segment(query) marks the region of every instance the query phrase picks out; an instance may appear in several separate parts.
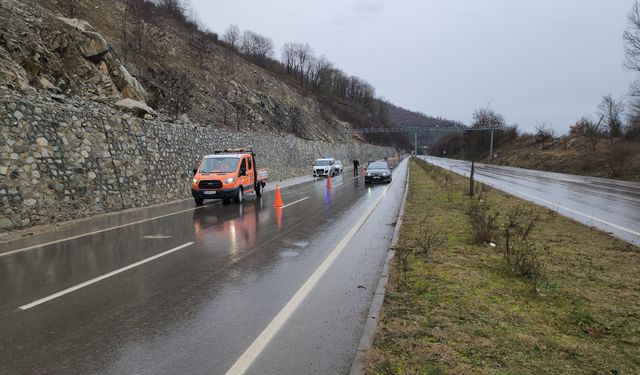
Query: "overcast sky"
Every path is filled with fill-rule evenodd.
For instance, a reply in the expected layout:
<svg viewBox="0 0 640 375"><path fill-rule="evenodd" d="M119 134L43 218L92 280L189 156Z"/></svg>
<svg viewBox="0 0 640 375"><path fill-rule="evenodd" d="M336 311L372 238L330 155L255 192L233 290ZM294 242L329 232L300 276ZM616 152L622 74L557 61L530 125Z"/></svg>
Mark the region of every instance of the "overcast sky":
<svg viewBox="0 0 640 375"><path fill-rule="evenodd" d="M611 93L617 98L625 97L634 74L624 69L622 34L633 0L317 0L236 0L230 1L190 0L201 21L212 30L222 34L229 24L236 24L243 30L248 29L273 38L278 58L283 42L309 42L317 55L325 55L342 70L365 79L375 86L378 95L405 108L468 123L475 108L486 105L503 114L509 123L518 123L522 129L531 130L539 123L546 122L562 133L581 116L594 113L602 95Z"/></svg>

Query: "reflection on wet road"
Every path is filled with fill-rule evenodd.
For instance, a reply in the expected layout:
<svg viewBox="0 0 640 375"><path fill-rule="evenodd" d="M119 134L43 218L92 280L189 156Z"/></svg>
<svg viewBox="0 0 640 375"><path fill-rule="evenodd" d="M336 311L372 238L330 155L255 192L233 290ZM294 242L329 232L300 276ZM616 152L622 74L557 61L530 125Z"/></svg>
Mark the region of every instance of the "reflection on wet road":
<svg viewBox="0 0 640 375"><path fill-rule="evenodd" d="M197 210L190 201L102 217L55 232L0 245L0 268L0 373L207 373L225 373L346 236L377 199L382 200L302 302L249 367L248 373L344 373L349 369L391 236L404 189L406 161L395 172L392 186L365 187L362 179L344 175L334 179L334 188L327 190L323 180L283 188L284 209L273 209L273 191L258 199L251 197L241 205L225 205L215 202ZM34 306L29 305L49 296L57 296Z"/></svg>
<svg viewBox="0 0 640 375"><path fill-rule="evenodd" d="M477 164L476 175L477 180L519 197L547 207L587 225L596 227L630 243L640 245L640 183L522 169L510 167ZM468 177L470 169L470 163L458 160L429 157L423 157L424 160Z"/></svg>

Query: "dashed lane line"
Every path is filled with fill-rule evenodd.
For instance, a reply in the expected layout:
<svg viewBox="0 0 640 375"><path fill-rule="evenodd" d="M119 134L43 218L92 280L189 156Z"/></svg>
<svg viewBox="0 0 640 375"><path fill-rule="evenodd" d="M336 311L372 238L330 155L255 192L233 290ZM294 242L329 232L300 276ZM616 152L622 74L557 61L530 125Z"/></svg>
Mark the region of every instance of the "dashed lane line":
<svg viewBox="0 0 640 375"><path fill-rule="evenodd" d="M24 311L65 295L103 280L144 264L182 249L194 244L194 242L189 242L182 245L178 246L166 251L142 260L121 268L84 282L37 300L28 304L19 307L19 310Z"/></svg>

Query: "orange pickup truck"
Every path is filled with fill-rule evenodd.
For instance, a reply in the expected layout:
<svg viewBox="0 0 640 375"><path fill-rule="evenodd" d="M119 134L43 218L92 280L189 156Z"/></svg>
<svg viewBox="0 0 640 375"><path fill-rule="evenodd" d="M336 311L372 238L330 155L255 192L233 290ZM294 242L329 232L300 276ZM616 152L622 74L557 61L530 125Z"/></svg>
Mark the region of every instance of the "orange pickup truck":
<svg viewBox="0 0 640 375"><path fill-rule="evenodd" d="M268 177L268 169L257 169L254 151L247 151L243 149L229 150L217 151L213 154L205 156L202 160L198 168L193 170L192 195L197 205L202 205L205 199L222 199L224 203L229 203L232 199L237 203L242 203L245 194L253 192L260 198Z"/></svg>

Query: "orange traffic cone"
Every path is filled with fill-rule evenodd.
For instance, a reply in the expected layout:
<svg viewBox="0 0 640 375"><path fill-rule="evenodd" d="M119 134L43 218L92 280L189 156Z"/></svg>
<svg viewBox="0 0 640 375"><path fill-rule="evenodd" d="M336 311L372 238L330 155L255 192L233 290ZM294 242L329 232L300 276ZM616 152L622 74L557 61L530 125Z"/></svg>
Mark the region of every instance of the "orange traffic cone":
<svg viewBox="0 0 640 375"><path fill-rule="evenodd" d="M329 190L331 187L331 174L328 174L327 177L327 181L326 186Z"/></svg>
<svg viewBox="0 0 640 375"><path fill-rule="evenodd" d="M279 185L276 185L276 189L275 200L273 206L276 207L283 207L284 205L281 196L280 189Z"/></svg>

